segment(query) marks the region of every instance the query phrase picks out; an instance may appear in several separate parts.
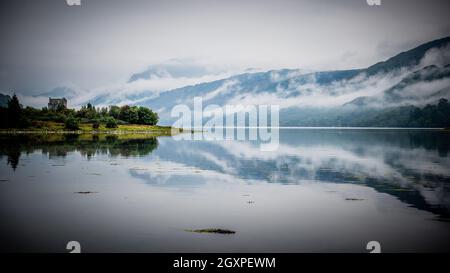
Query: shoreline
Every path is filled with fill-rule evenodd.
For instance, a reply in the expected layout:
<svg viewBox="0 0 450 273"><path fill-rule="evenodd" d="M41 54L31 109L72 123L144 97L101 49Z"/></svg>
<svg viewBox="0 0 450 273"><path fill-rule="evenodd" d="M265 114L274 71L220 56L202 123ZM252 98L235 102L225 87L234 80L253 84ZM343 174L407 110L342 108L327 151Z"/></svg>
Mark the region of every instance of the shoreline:
<svg viewBox="0 0 450 273"><path fill-rule="evenodd" d="M117 135L124 134L146 134L165 133L165 135L173 135L183 133L205 132L194 128L190 130L188 129L177 128L168 126L152 126L155 128L143 129L131 129L127 128L91 130L82 129L78 130L50 129L0 129L0 134L113 134ZM450 128L437 128L393 127L273 127L276 129L285 130L393 130L415 130L446 131L450 131ZM236 129L257 129L261 128L272 129L269 127L217 127L223 129L233 128Z"/></svg>
<svg viewBox="0 0 450 273"><path fill-rule="evenodd" d="M116 135L125 135L134 134L149 135L166 136L170 136L174 135L188 132L189 131L178 128L172 127L155 127L157 128L141 129L114 129L88 130L84 129L76 130L67 130L59 129L61 130L49 129L0 129L0 134L5 135L35 134L46 135L55 134L76 134L80 135L85 134L99 135L103 134Z"/></svg>

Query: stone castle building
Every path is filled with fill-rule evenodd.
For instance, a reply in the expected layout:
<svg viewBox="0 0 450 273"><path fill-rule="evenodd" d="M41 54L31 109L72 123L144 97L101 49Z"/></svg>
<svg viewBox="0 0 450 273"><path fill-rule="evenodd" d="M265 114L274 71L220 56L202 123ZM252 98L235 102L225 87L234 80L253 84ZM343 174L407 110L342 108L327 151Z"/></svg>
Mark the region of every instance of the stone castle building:
<svg viewBox="0 0 450 273"><path fill-rule="evenodd" d="M50 96L48 104L48 109L51 110L57 110L61 108L67 108L67 102L66 98L51 98Z"/></svg>

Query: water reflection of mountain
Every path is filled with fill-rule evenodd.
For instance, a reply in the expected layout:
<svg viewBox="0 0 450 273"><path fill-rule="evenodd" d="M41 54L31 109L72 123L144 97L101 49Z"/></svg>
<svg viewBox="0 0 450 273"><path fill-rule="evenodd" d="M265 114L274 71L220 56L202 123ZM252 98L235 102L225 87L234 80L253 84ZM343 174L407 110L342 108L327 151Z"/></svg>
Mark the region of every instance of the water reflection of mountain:
<svg viewBox="0 0 450 273"><path fill-rule="evenodd" d="M55 157L66 157L69 153L77 151L82 155L89 159L98 154L109 155L113 157L117 156L134 157L144 156L149 154L158 147L158 140L154 137L129 138L117 135L82 135L74 134L46 135L22 135L9 136L0 135L0 158L7 155L7 162L13 169L17 168L20 157L22 153L29 154L37 151L41 151L50 158Z"/></svg>
<svg viewBox="0 0 450 273"><path fill-rule="evenodd" d="M273 152L261 152L259 143L248 141L176 141L171 138L125 138L115 135L50 135L46 136L32 135L18 135L11 138L0 134L0 157L7 156L7 162L13 169L17 168L21 154L28 154L36 151L41 152L49 157L64 157L73 152L77 152L89 159L97 155L133 157L142 157L147 165L141 170L130 170L129 174L143 180L148 184L175 187L204 184L217 179L247 183L259 182L270 183L299 184L305 181L335 183L344 183L364 185L383 193L389 194L414 207L448 217L450 213L450 158L448 154L450 147L450 131L436 130L281 130L279 148ZM152 158L144 157L152 153ZM158 160L157 166L154 159Z"/></svg>
<svg viewBox="0 0 450 273"><path fill-rule="evenodd" d="M448 216L450 209L450 160L448 156L450 145L450 133L445 131L399 130L281 130L279 149L271 153L260 152L258 143L234 141L203 142L199 141L175 143L169 139L161 141L159 149L155 153L160 159L222 174L245 180L292 184L310 181L359 184L371 187L378 191L392 195L404 202L421 209Z"/></svg>

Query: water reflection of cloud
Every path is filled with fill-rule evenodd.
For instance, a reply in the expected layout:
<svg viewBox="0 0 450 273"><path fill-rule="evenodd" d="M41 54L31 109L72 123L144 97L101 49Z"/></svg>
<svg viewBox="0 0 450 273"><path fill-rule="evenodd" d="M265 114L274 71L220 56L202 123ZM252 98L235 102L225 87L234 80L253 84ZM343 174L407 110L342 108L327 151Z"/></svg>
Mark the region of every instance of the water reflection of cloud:
<svg viewBox="0 0 450 273"><path fill-rule="evenodd" d="M232 175L225 173L212 170L207 170L183 164L170 161L160 161L158 160L144 165L128 164L129 170L130 175L143 179L148 184L164 186L191 186L200 185L241 184L248 184L257 181L239 179Z"/></svg>
<svg viewBox="0 0 450 273"><path fill-rule="evenodd" d="M257 144L249 142L229 141L225 142L218 141L205 143L178 142L176 151L170 156L170 160L181 162L187 165L194 165L206 171L214 170L215 176L219 173L226 175L235 180L244 179L252 179L260 182L279 183L301 183L307 181L318 181L340 183L358 183L373 186L374 182L381 188L390 188L401 193L401 189L409 189L418 192L427 203L446 207L450 206L447 184L450 180L450 172L446 166L450 165L449 158L443 157L434 149L416 148L396 146L388 146L380 144L366 145L338 145L330 144L314 145L290 144L282 143L277 151L269 153L261 152ZM166 149L172 146L172 142L162 142L159 153L161 155L165 153ZM211 162L215 167L201 165L197 162ZM185 160L194 154L197 160Z"/></svg>

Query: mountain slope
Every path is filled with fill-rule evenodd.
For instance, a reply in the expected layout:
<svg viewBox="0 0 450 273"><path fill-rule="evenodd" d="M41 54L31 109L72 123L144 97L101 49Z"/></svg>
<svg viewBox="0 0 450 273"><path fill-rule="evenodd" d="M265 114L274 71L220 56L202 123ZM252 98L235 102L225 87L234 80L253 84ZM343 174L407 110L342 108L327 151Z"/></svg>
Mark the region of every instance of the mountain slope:
<svg viewBox="0 0 450 273"><path fill-rule="evenodd" d="M12 99L11 98L9 95L5 95L0 93L0 107L6 107L8 106L8 102Z"/></svg>
<svg viewBox="0 0 450 273"><path fill-rule="evenodd" d="M216 104L220 106L227 104L279 104L282 110L281 121L286 124L294 125L293 119L304 117L303 108L310 112L314 108L317 116L322 116L329 109L338 109L343 112L347 111L346 107L350 105L357 107L370 107L371 103L378 102L377 106L383 108L399 107L412 104L418 106L423 106L427 103L436 103L441 97L449 99L449 67L438 64L428 64L436 59L440 62L446 62L450 39L446 37L422 45L364 69L305 73L299 70L276 70L265 72L241 74L226 79L180 88L162 93L157 97L139 102L160 112L163 122L173 122L169 111L175 104L184 103L191 107L194 96L202 97L204 104ZM434 58L429 58L431 53L435 54Z"/></svg>
<svg viewBox="0 0 450 273"><path fill-rule="evenodd" d="M388 110L394 113L405 111L395 111L412 105L420 109L427 104L437 104L440 98L450 98L450 79L449 75L450 51L450 36L424 44L363 69L311 72L298 69L286 69L263 72L241 74L221 79L164 91L144 90L134 93L127 93L125 97L120 95L120 90L108 92L90 98L89 101L97 105L114 104L134 104L150 107L158 112L162 124L171 125L177 118L169 115L175 105L184 104L192 109L194 97L202 97L204 106L212 104L223 106L227 104L258 105L279 105L281 110L280 119L282 125L333 126L361 124L370 124L370 118L375 120L375 116ZM195 65L180 65L176 62L172 65L158 65L150 67L145 71L131 75L128 85L138 86L141 80L151 81L165 79L187 78L207 73L205 69ZM352 113L364 117L364 122L354 122L354 118L348 118Z"/></svg>
<svg viewBox="0 0 450 273"><path fill-rule="evenodd" d="M366 73L369 75L373 75L379 73L385 73L391 71L395 69L399 69L403 67L413 66L418 65L425 55L430 49L440 49L448 46L450 41L450 37L446 37L444 38L435 40L421 45L415 48L399 54L383 62L380 62L371 66L366 69Z"/></svg>
<svg viewBox="0 0 450 273"><path fill-rule="evenodd" d="M343 106L374 107L390 106L398 104L417 104L420 102L425 101L425 103L419 103L421 104L437 102L441 98L446 98L450 97L450 65L439 67L432 65L430 65L406 75L401 81L385 91L378 96L367 96L356 98Z"/></svg>
<svg viewBox="0 0 450 273"><path fill-rule="evenodd" d="M134 82L140 80L149 80L155 78L179 78L184 77L189 78L202 76L208 73L208 70L203 66L190 62L183 61L177 60L172 60L166 64L162 64L154 65L149 67L145 70L141 72L135 73L131 76L128 82Z"/></svg>

